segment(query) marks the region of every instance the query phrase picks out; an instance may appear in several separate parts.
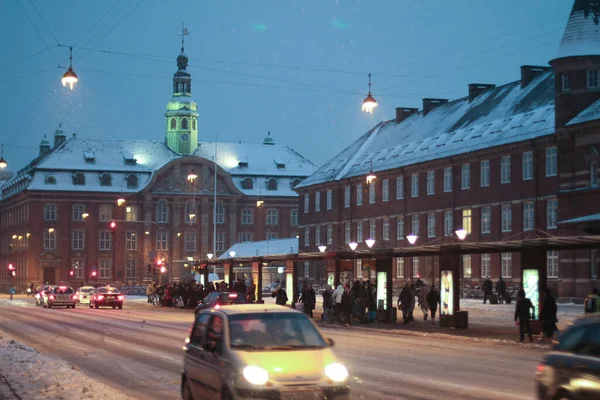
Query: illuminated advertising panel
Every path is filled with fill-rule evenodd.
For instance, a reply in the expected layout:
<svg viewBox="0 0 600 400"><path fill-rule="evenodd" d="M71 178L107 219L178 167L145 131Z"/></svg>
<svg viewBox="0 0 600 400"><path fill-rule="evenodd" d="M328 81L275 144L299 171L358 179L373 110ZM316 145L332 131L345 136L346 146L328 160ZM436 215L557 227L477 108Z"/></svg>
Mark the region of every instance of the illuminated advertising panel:
<svg viewBox="0 0 600 400"><path fill-rule="evenodd" d="M536 269L523 269L523 289L525 292L525 296L530 299L533 304L535 308L535 314L532 319L539 319L539 271Z"/></svg>
<svg viewBox="0 0 600 400"><path fill-rule="evenodd" d="M440 298L440 315L453 315L454 307L453 279L453 272L450 270L442 270L441 273Z"/></svg>

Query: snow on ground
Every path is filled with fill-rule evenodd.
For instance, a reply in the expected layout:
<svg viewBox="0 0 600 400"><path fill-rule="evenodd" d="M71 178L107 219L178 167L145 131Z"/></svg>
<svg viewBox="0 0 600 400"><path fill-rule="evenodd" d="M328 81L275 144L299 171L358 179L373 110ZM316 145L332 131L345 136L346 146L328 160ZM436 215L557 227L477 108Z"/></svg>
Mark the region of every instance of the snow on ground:
<svg viewBox="0 0 600 400"><path fill-rule="evenodd" d="M125 400L132 399L121 392L88 377L77 368L59 359L42 354L30 347L8 337L0 330L0 373L8 383L0 386L0 399L18 399L11 392L10 387L23 399L54 399L58 400L97 399Z"/></svg>

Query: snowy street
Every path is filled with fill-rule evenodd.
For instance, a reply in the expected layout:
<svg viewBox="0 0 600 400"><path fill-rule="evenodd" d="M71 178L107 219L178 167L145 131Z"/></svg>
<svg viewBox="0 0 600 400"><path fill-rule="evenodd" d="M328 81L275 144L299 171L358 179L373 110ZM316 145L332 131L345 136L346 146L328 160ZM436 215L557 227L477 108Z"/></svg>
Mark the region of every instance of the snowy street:
<svg viewBox="0 0 600 400"><path fill-rule="evenodd" d="M42 309L22 300L11 304L3 300L0 309L0 324L5 335L48 355L59 357L93 379L125 393L128 398L178 398L182 357L182 346L192 321L192 311L151 308L142 303L131 303L122 310L105 309L95 310L82 307L75 309ZM467 399L532 399L534 394L533 376L536 364L543 354L542 346L474 340L454 340L450 337L421 335L402 335L401 331L370 333L363 328L324 327L324 333L335 340L337 353L351 371L352 399L389 399L393 398L422 399L456 398ZM16 379L10 375L11 365L4 360L0 365L0 372L10 381ZM71 390L71 399L84 398L80 388Z"/></svg>

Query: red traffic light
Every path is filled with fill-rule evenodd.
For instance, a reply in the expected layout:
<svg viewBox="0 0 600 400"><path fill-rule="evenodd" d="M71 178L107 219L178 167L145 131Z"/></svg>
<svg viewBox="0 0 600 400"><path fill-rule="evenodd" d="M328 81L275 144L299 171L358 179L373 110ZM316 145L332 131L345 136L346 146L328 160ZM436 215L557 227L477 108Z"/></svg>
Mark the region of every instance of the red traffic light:
<svg viewBox="0 0 600 400"><path fill-rule="evenodd" d="M10 271L14 271L15 269L14 265L11 263L9 264L8 265L8 270Z"/></svg>
<svg viewBox="0 0 600 400"><path fill-rule="evenodd" d="M163 262L162 259L157 259L156 263L158 266L162 265Z"/></svg>
<svg viewBox="0 0 600 400"><path fill-rule="evenodd" d="M70 270L69 274L72 278L74 275L74 271L72 270Z"/></svg>
<svg viewBox="0 0 600 400"><path fill-rule="evenodd" d="M116 227L117 226L115 221L111 221L110 224L110 228L114 230Z"/></svg>
<svg viewBox="0 0 600 400"><path fill-rule="evenodd" d="M163 273L167 272L166 271L166 269L164 266L160 268L160 272Z"/></svg>
<svg viewBox="0 0 600 400"><path fill-rule="evenodd" d="M91 277L95 277L97 275L96 271L93 271L91 275L93 276Z"/></svg>
<svg viewBox="0 0 600 400"><path fill-rule="evenodd" d="M13 277L16 276L16 272L15 271L11 271L11 274Z"/></svg>

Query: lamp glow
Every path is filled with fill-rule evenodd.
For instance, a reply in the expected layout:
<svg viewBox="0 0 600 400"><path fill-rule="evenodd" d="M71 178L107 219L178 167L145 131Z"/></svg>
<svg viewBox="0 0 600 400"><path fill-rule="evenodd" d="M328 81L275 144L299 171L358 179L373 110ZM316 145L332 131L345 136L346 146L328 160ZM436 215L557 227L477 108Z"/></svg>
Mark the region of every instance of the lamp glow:
<svg viewBox="0 0 600 400"><path fill-rule="evenodd" d="M324 253L326 251L327 247L328 246L323 245L319 245L318 248L320 251L320 252Z"/></svg>
<svg viewBox="0 0 600 400"><path fill-rule="evenodd" d="M3 157L4 156L0 157L0 169L4 169L6 168L8 164L7 163Z"/></svg>
<svg viewBox="0 0 600 400"><path fill-rule="evenodd" d="M352 251L355 251L356 247L357 249L358 243L354 242L352 242L348 243L348 244Z"/></svg>
<svg viewBox="0 0 600 400"><path fill-rule="evenodd" d="M122 196L118 198L117 201L118 206L122 206L126 201Z"/></svg>
<svg viewBox="0 0 600 400"><path fill-rule="evenodd" d="M89 217L89 213L85 212L82 214L82 218L85 219L87 219Z"/></svg>
<svg viewBox="0 0 600 400"><path fill-rule="evenodd" d="M370 89L371 89L371 75L369 72L369 84L368 82L369 89L367 97L364 100L362 106L362 110L363 112L367 112L371 114L373 113L373 109L378 105L377 101L372 97Z"/></svg>
<svg viewBox="0 0 600 400"><path fill-rule="evenodd" d="M198 176L193 168L189 174L188 174L187 178L189 182L193 183L198 177Z"/></svg>
<svg viewBox="0 0 600 400"><path fill-rule="evenodd" d="M254 385L263 385L268 382L269 377L267 371L262 368L255 366L248 366L243 369L243 375L246 380L250 383Z"/></svg>
<svg viewBox="0 0 600 400"><path fill-rule="evenodd" d="M468 233L465 229L458 229L460 230L456 230L455 232L457 236L460 240L464 240L466 237Z"/></svg>
<svg viewBox="0 0 600 400"><path fill-rule="evenodd" d="M187 258L188 261L192 261L195 259L193 257L189 256Z"/></svg>
<svg viewBox="0 0 600 400"><path fill-rule="evenodd" d="M345 366L339 363L333 363L325 366L325 375L330 379L335 382L341 382L345 381L348 377L348 372Z"/></svg>
<svg viewBox="0 0 600 400"><path fill-rule="evenodd" d="M210 261L212 259L214 255L212 253L208 253L207 256Z"/></svg>
<svg viewBox="0 0 600 400"><path fill-rule="evenodd" d="M370 173L366 178L366 182L367 184L371 184L376 178L376 177L377 176L372 173Z"/></svg>
<svg viewBox="0 0 600 400"><path fill-rule="evenodd" d="M373 248L371 247L375 244L375 240L370 238L366 240L365 241L366 245L367 243L368 248Z"/></svg>
<svg viewBox="0 0 600 400"><path fill-rule="evenodd" d="M264 201L263 200L259 200L256 202L256 206L259 208L263 206L264 205Z"/></svg>
<svg viewBox="0 0 600 400"><path fill-rule="evenodd" d="M13 236L12 234L12 239L17 239L17 235L15 233Z"/></svg>
<svg viewBox="0 0 600 400"><path fill-rule="evenodd" d="M166 271L166 269L163 265L160 269L161 274L162 273L165 273Z"/></svg>
<svg viewBox="0 0 600 400"><path fill-rule="evenodd" d="M72 67L70 67L68 71L64 74L61 80L62 82L63 87L67 86L67 83L72 91L73 89L74 84L78 81L78 77L72 69Z"/></svg>
<svg viewBox="0 0 600 400"><path fill-rule="evenodd" d="M235 257L236 253L235 251L231 251L230 250L229 255L231 258Z"/></svg>
<svg viewBox="0 0 600 400"><path fill-rule="evenodd" d="M48 231L50 233L52 233L56 230L53 228L49 228Z"/></svg>
<svg viewBox="0 0 600 400"><path fill-rule="evenodd" d="M194 213L190 213L189 216L190 221L194 219L196 216L196 214Z"/></svg>
<svg viewBox="0 0 600 400"><path fill-rule="evenodd" d="M411 234L406 237L409 243L409 244L414 245L416 242L418 238L418 236Z"/></svg>

